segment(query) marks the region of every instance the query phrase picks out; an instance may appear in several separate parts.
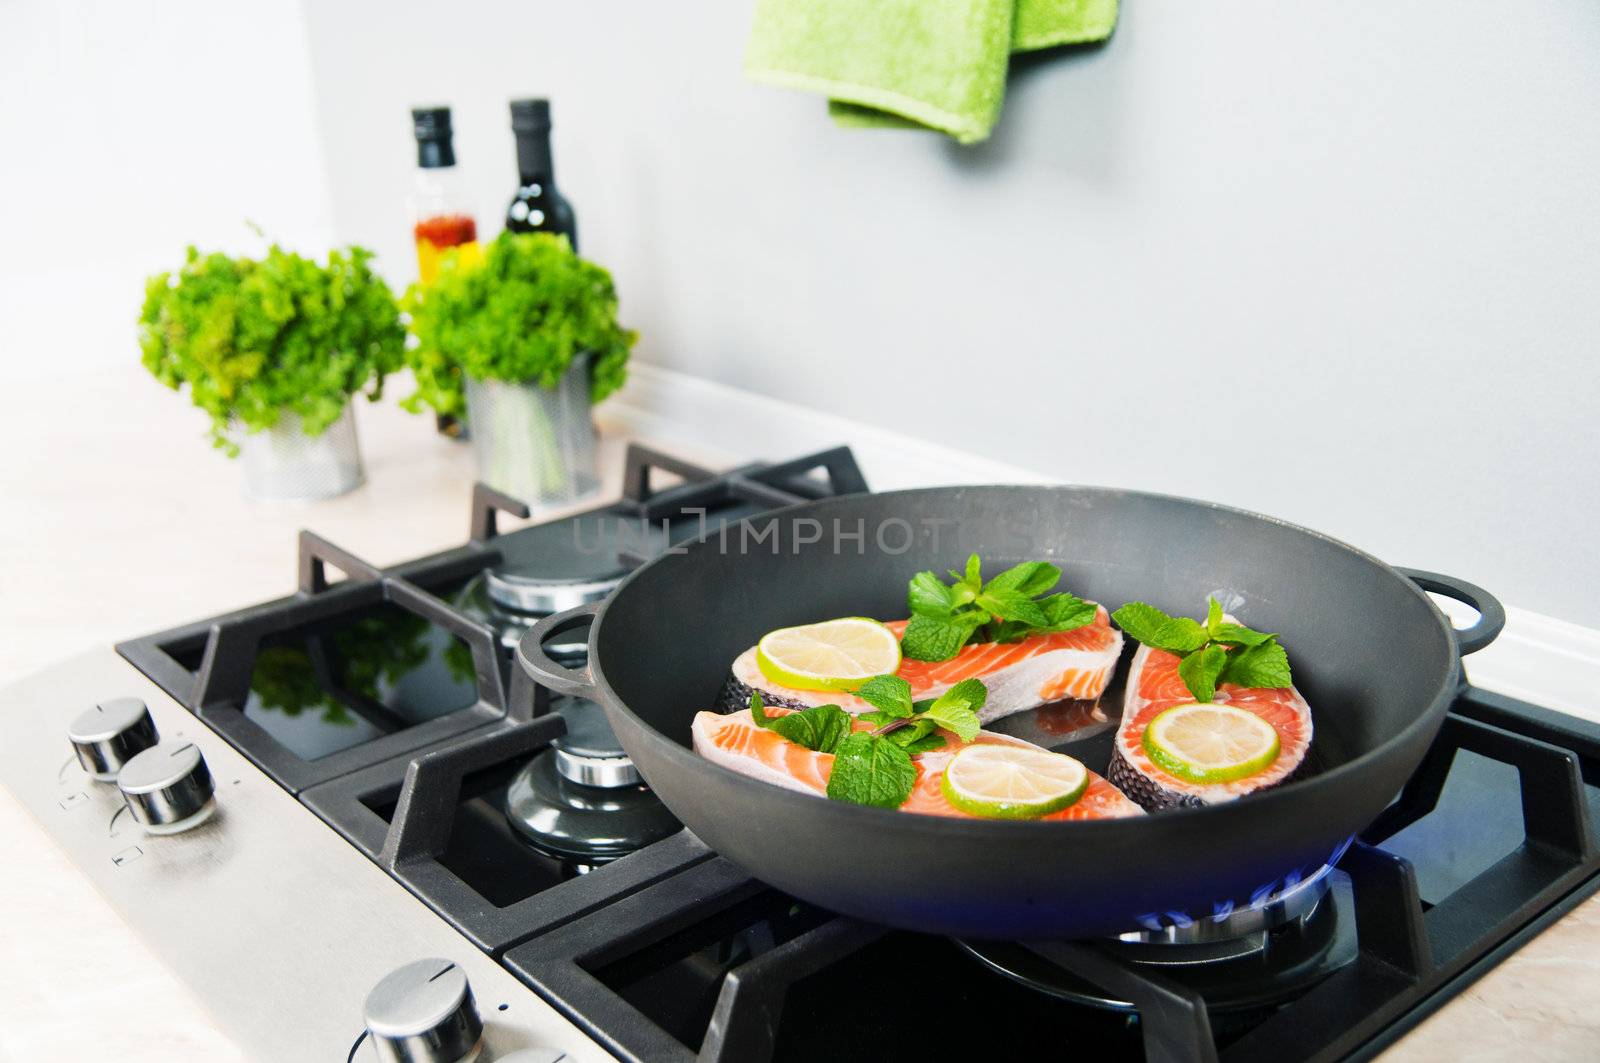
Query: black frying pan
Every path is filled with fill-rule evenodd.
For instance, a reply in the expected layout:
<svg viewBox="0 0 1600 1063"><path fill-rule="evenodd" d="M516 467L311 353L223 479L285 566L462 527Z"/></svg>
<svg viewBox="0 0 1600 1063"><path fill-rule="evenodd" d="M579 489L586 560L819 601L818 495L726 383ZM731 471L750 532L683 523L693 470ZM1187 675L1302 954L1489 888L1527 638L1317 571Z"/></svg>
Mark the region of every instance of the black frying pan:
<svg viewBox="0 0 1600 1063"><path fill-rule="evenodd" d="M1504 620L1498 603L1472 586L1417 573L1415 580L1338 541L1270 518L1199 502L1116 490L1072 487L971 487L860 495L808 503L733 526L641 567L605 602L546 618L522 641L518 662L541 684L601 702L624 748L669 809L704 842L757 877L804 900L870 921L925 931L978 937L1069 938L1127 931L1156 913L1212 914L1217 904L1245 904L1264 887L1318 869L1390 802L1427 750L1462 679L1458 655L1488 645ZM990 574L1020 560L1052 560L1065 572L1061 587L1109 606L1142 599L1175 614L1200 615L1209 594L1221 594L1249 626L1280 633L1316 723L1309 777L1233 803L1128 819L1080 822L1015 822L931 817L834 802L767 785L706 761L689 749L691 719L712 704L735 656L771 629L846 615L902 618L908 578L921 569L953 569L974 549ZM590 623L588 668L567 670L542 653L545 639ZM1455 634L1418 583L1473 603L1483 616L1474 628Z"/></svg>

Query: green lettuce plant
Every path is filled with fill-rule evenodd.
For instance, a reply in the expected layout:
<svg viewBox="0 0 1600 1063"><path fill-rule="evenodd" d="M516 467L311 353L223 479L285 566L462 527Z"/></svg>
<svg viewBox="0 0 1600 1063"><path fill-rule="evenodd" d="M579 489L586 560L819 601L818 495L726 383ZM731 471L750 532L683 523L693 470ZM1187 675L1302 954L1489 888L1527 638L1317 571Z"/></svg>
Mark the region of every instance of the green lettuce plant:
<svg viewBox="0 0 1600 1063"><path fill-rule="evenodd" d="M184 266L176 273L162 272L149 277L138 329L143 365L159 380L176 391L186 385L194 404L210 416L212 442L231 456L238 453L236 434L270 429L286 411L299 416L304 433L318 436L339 418L352 395L364 391L371 400L380 397L384 376L403 365L405 333L394 292L369 266L372 253L357 246L330 252L324 265L273 244L260 260L189 248Z"/></svg>
<svg viewBox="0 0 1600 1063"><path fill-rule="evenodd" d="M609 271L578 256L563 235L502 233L479 258L447 255L437 276L427 286L413 285L404 299L415 344L405 355L417 381L417 390L401 404L415 413L425 405L458 419L466 416L462 375L514 383L531 382L552 391L576 358L587 355L593 403L602 400L621 386L636 332L622 327L617 320L618 299Z"/></svg>

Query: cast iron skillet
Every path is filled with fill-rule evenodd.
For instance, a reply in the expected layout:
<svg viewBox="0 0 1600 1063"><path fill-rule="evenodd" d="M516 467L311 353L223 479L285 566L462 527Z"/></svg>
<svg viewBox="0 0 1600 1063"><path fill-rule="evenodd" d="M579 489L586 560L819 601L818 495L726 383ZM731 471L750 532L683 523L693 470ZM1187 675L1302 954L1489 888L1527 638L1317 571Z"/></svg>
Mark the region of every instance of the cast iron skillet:
<svg viewBox="0 0 1600 1063"><path fill-rule="evenodd" d="M1477 588L1420 572L1412 578L1336 540L1266 517L1196 501L1110 489L1073 487L962 487L851 496L807 503L730 526L639 568L607 601L553 616L539 623L520 644L518 662L538 683L598 701L645 779L678 818L707 844L763 881L808 902L874 922L929 932L992 938L1076 938L1137 928L1158 913L1207 914L1323 865L1388 804L1421 760L1462 680L1458 655L1487 646L1504 622L1500 605ZM1061 587L1109 606L1142 599L1175 614L1202 615L1207 595L1217 594L1251 627L1280 633L1315 721L1311 777L1228 804L1121 820L1054 823L948 819L837 803L758 782L702 759L689 748L692 716L711 706L735 656L771 629L845 615L904 617L907 580L920 569L953 569L975 549L991 574L1020 560L1049 559L1065 572ZM543 653L546 639L589 623L589 663L583 671L563 668ZM1477 626L1457 634L1418 584L1467 600L1482 613Z"/></svg>

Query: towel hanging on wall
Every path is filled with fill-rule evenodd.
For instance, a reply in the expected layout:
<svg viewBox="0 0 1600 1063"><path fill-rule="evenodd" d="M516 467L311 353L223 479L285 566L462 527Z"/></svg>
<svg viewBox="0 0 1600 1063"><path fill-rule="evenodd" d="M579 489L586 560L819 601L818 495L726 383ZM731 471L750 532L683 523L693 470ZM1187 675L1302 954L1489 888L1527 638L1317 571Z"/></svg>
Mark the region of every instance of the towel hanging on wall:
<svg viewBox="0 0 1600 1063"><path fill-rule="evenodd" d="M842 126L923 127L945 132L965 145L986 139L998 117L1003 99L1009 53L1106 39L1115 27L1118 0L759 0L745 63L748 75L760 82L828 95L830 113Z"/></svg>

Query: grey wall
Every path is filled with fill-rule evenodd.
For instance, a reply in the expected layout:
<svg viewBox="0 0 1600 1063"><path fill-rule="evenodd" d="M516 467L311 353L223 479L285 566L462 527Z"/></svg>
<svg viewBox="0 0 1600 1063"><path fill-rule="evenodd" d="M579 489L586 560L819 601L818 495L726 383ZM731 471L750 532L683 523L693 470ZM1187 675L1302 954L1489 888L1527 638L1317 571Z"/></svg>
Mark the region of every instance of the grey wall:
<svg viewBox="0 0 1600 1063"><path fill-rule="evenodd" d="M506 98L540 92L555 98L557 170L580 215L585 252L614 269L644 359L930 437L1074 480L1166 490L1257 508L1346 538L1394 562L1457 571L1532 609L1600 626L1600 471L1600 5L1584 0L1515 4L1434 0L1387 3L1131 0L1108 48L1019 63L996 137L968 151L923 134L838 131L817 99L749 84L740 72L748 2L637 3L307 4L314 77L340 235L378 246L397 275L412 270L403 203L411 171L407 105L435 98L457 106L458 149L482 196L484 217L496 218L514 182Z"/></svg>

